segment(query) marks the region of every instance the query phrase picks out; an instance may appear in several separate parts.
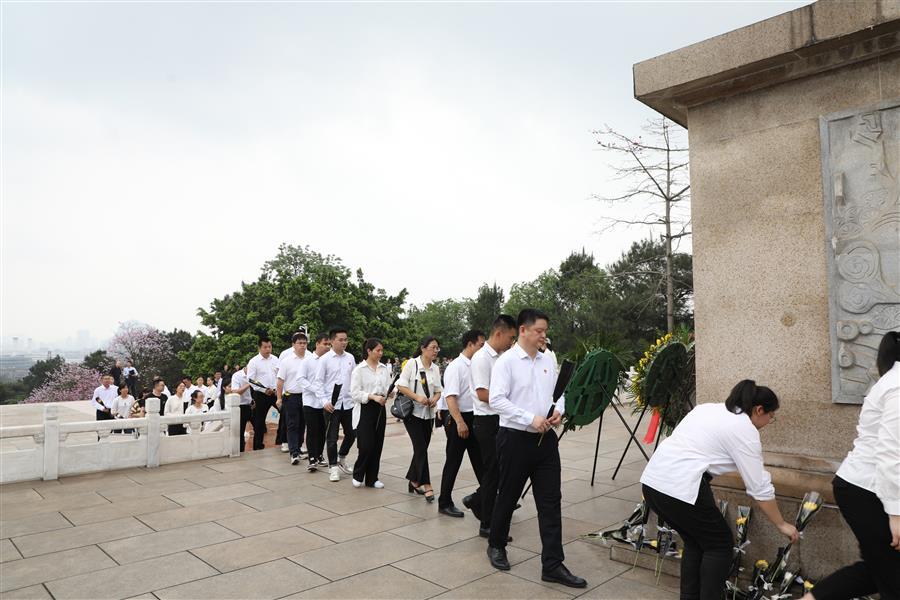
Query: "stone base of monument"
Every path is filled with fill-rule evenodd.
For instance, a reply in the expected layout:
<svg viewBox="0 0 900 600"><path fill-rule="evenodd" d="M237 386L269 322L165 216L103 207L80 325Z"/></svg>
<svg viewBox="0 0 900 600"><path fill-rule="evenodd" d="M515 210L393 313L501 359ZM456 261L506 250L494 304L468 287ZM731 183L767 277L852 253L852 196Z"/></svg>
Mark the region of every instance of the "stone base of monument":
<svg viewBox="0 0 900 600"><path fill-rule="evenodd" d="M659 555L655 552L645 548L638 552L631 547L620 544L615 544L610 549L610 558L611 560L639 568L647 569L655 572L659 569L658 560ZM664 574L676 577L680 575L681 563L679 557L666 557L661 563L661 569Z"/></svg>

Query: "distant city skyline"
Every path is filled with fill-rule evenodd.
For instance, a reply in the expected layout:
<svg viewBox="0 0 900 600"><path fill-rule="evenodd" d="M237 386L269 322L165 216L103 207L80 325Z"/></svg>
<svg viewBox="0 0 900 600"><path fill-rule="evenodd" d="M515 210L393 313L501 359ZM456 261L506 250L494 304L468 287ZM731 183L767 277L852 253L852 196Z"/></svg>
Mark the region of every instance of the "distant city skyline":
<svg viewBox="0 0 900 600"><path fill-rule="evenodd" d="M381 3L0 3L0 48L3 98L0 121L0 318L3 352L13 336L53 344L110 338L120 322L136 319L164 330L201 328L196 310L254 280L280 243L307 244L320 253L339 255L350 269L362 268L368 281L393 293L407 287L411 303L474 295L481 282L496 282L505 289L557 266L569 252L583 248L605 266L648 231L622 230L598 236L599 217L609 210L590 197L616 193L606 155L598 151L592 131L607 125L634 135L654 112L632 98L632 64L809 3L787 1L724 3L463 4Z"/></svg>

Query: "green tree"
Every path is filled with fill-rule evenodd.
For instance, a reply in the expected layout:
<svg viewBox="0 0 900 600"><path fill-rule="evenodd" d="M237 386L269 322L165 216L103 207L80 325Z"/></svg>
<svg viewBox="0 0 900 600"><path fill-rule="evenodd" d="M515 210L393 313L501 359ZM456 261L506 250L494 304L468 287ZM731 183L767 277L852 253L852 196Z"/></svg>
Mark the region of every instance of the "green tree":
<svg viewBox="0 0 900 600"><path fill-rule="evenodd" d="M109 355L104 349L99 349L85 356L82 362L84 366L103 374L108 374L110 370L115 364L115 359Z"/></svg>
<svg viewBox="0 0 900 600"><path fill-rule="evenodd" d="M447 299L428 303L421 307L411 307L408 314L408 323L409 329L412 334L411 343L403 348L406 352L401 357L406 358L412 355L420 340L426 336L433 336L438 338L441 346L441 356L454 359L462 349L461 344L462 336L468 328L468 302L452 299Z"/></svg>
<svg viewBox="0 0 900 600"><path fill-rule="evenodd" d="M277 352L289 345L291 335L304 325L312 335L338 325L347 328L350 339L349 351L359 358L363 339L376 336L384 341L387 357L398 355L396 348L409 344L410 335L402 318L406 289L393 296L365 281L361 269L354 274L336 256L322 255L308 248L282 244L276 257L264 264L260 277L254 282L242 283L240 290L212 301L209 308L198 310L201 321L211 332L196 335L189 350L179 353L189 373L210 373L227 363L245 363L256 353L258 337L265 335L271 338Z"/></svg>
<svg viewBox="0 0 900 600"><path fill-rule="evenodd" d="M17 381L0 381L0 405L5 404L15 404L21 402L28 395L30 391L25 383L21 380Z"/></svg>
<svg viewBox="0 0 900 600"><path fill-rule="evenodd" d="M64 358L59 355L54 357L38 361L30 367L29 372L21 381L27 387L28 393L41 386L48 381L50 375L57 371L65 362Z"/></svg>
<svg viewBox="0 0 900 600"><path fill-rule="evenodd" d="M647 239L632 244L628 251L624 252L619 260L609 265L608 271L615 300L610 317L614 318L622 332L622 337L628 340L635 351L645 346L668 328L667 318L666 247L665 242ZM676 328L683 324L693 330L693 297L692 256L684 253L674 253L671 258L672 315Z"/></svg>
<svg viewBox="0 0 900 600"><path fill-rule="evenodd" d="M503 290L495 283L489 285L485 283L481 285L475 298L468 303L467 311L468 319L468 325L470 329L478 329L488 334L491 326L496 317L501 311L504 304L505 298Z"/></svg>

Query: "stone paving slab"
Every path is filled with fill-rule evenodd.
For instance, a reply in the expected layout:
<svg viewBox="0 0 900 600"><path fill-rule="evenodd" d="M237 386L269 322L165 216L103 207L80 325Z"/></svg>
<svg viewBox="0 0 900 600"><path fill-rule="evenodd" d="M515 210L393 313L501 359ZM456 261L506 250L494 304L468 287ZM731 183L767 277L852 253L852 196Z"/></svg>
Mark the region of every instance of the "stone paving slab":
<svg viewBox="0 0 900 600"><path fill-rule="evenodd" d="M303 526L306 529L335 542L344 542L354 539L420 522L420 518L381 507L309 523Z"/></svg>
<svg viewBox="0 0 900 600"><path fill-rule="evenodd" d="M100 547L119 564L133 563L185 550L189 550L236 539L239 535L215 523L201 523L195 525L137 536L101 544Z"/></svg>
<svg viewBox="0 0 900 600"><path fill-rule="evenodd" d="M150 528L132 517L129 517L84 525L56 531L46 532L13 538L15 544L24 557L28 557L67 549L80 547L107 541L131 537L151 532Z"/></svg>
<svg viewBox="0 0 900 600"><path fill-rule="evenodd" d="M17 560L3 565L0 580L0 590L4 592L74 575L99 570L117 565L114 561L95 546L87 547L56 552L35 557Z"/></svg>
<svg viewBox="0 0 900 600"><path fill-rule="evenodd" d="M373 535L354 539L340 544L336 544L288 557L291 560L331 580L341 579L383 566L396 563L413 556L418 560L425 560L428 547L389 533L378 533Z"/></svg>
<svg viewBox="0 0 900 600"><path fill-rule="evenodd" d="M165 497L157 495L101 505L78 509L62 510L62 515L75 526L107 521L113 519L131 516L137 516L180 507L180 505Z"/></svg>
<svg viewBox="0 0 900 600"><path fill-rule="evenodd" d="M297 527L292 527L204 547L193 551L194 554L222 573L261 563L329 545L333 542Z"/></svg>
<svg viewBox="0 0 900 600"><path fill-rule="evenodd" d="M8 539L0 539L0 563L2 563L22 558L22 556L12 542Z"/></svg>
<svg viewBox="0 0 900 600"><path fill-rule="evenodd" d="M290 599L334 600L421 600L432 597L446 590L441 587L421 579L391 566L386 566L286 597Z"/></svg>
<svg viewBox="0 0 900 600"><path fill-rule="evenodd" d="M213 568L190 554L182 552L144 561L139 568L133 565L119 566L46 583L48 589L56 600L70 599L75 600L91 599L95 600L127 598L155 590L173 586L218 574Z"/></svg>
<svg viewBox="0 0 900 600"><path fill-rule="evenodd" d="M219 524L245 537L277 530L298 525L302 525L316 521L323 521L331 522L336 515L317 507L307 504L298 504L268 511L258 512L247 506L239 503L250 514L242 513L236 516L221 515L226 518L216 519ZM312 530L308 526L306 530Z"/></svg>
<svg viewBox="0 0 900 600"><path fill-rule="evenodd" d="M455 599L464 600L475 598L490 598L496 600L519 600L529 598L554 599L567 600L575 595L554 590L507 573L495 572L490 575L449 591L437 597L443 600Z"/></svg>
<svg viewBox="0 0 900 600"><path fill-rule="evenodd" d="M43 585L40 584L31 586L3 593L0 593L0 600L41 600L45 599L52 600L52 597Z"/></svg>
<svg viewBox="0 0 900 600"><path fill-rule="evenodd" d="M0 521L0 539L8 538L72 527L73 525L58 512L49 512L27 517L17 518L13 517ZM5 511L0 511L0 515L5 516Z"/></svg>
<svg viewBox="0 0 900 600"><path fill-rule="evenodd" d="M179 528L197 524L245 514L257 514L255 510L234 500L222 500L186 507L181 507L176 503L172 502L174 508L146 514L137 515L137 518L156 531L160 531Z"/></svg>
<svg viewBox="0 0 900 600"><path fill-rule="evenodd" d="M327 579L285 559L280 559L274 561L164 589L155 592L155 596L163 600L210 598L225 600L239 600L247 598L266 599L275 599L327 583Z"/></svg>
<svg viewBox="0 0 900 600"><path fill-rule="evenodd" d="M220 500L224 500L244 497L265 492L266 490L250 483L239 483L208 488L203 488L189 491L173 493L166 493L167 497L183 506L188 506L206 503Z"/></svg>

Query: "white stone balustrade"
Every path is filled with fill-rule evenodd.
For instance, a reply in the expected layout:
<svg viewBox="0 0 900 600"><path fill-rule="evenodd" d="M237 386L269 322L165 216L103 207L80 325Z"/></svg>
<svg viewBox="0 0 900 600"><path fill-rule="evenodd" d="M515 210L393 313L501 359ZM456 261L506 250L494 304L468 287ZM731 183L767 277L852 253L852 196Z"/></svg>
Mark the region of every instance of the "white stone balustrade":
<svg viewBox="0 0 900 600"><path fill-rule="evenodd" d="M31 438L33 444L6 449L0 455L0 483L6 483L39 479L52 480L61 476L144 466L150 468L164 464L227 456L238 456L241 444L239 395L229 393L225 398L226 410L194 415L175 415L160 417L159 399L149 397L146 402L147 416L142 418L60 423L58 419L58 406L52 405L44 406L43 424L0 427L0 440L16 438ZM176 436L165 435L169 425L191 423L197 431L201 423L222 422L220 430ZM97 441L66 443L71 434L94 434ZM135 430L138 435L113 433L123 430Z"/></svg>

